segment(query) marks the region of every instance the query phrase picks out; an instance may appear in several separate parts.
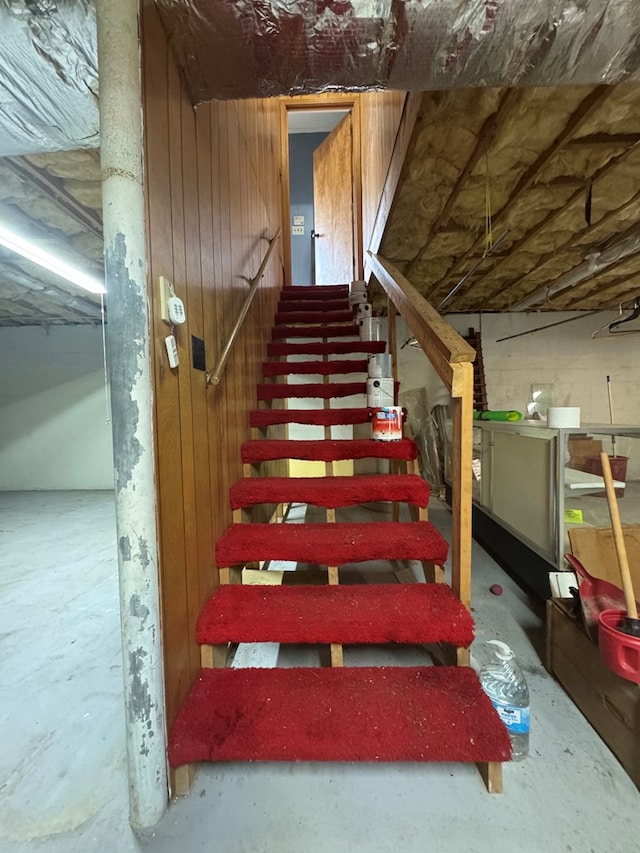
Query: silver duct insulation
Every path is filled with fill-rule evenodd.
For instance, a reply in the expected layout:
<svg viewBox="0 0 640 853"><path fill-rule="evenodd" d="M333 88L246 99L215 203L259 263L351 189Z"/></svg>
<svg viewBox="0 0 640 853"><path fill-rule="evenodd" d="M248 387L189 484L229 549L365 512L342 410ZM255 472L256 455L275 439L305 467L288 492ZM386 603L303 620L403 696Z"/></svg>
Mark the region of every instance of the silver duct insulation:
<svg viewBox="0 0 640 853"><path fill-rule="evenodd" d="M531 86L588 85L617 82L631 78L640 79L640 5L634 0L483 0L453 0L418 2L401 3L405 13L403 50L398 51L390 76L391 86L404 88L413 75L427 84L423 88L447 88L514 85Z"/></svg>
<svg viewBox="0 0 640 853"><path fill-rule="evenodd" d="M255 97L327 91L338 88L355 90L378 87L419 90L485 86L590 85L640 79L640 3L635 0L405 0L325 0L321 3L304 0L155 0L195 103L217 98Z"/></svg>
<svg viewBox="0 0 640 853"><path fill-rule="evenodd" d="M0 157L51 151L97 148L99 141L97 46L95 10L92 2L80 0L0 0Z"/></svg>
<svg viewBox="0 0 640 853"><path fill-rule="evenodd" d="M361 90L370 88L427 89L481 86L591 84L640 80L640 3L635 0L377 0L162 0L155 0L195 103L216 98L258 97L328 91L334 89ZM90 0L0 0L0 156L98 147L97 57L95 11Z"/></svg>

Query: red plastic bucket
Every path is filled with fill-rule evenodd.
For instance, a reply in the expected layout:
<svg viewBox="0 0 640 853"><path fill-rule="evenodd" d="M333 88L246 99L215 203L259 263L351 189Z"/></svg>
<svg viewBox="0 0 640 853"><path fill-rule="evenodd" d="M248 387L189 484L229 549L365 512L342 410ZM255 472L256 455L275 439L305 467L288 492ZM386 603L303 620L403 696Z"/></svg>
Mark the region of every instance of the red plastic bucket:
<svg viewBox="0 0 640 853"><path fill-rule="evenodd" d="M402 407L392 406L392 407L371 408L372 428L372 438L376 440L391 441L401 440L403 436L403 412Z"/></svg>
<svg viewBox="0 0 640 853"><path fill-rule="evenodd" d="M610 466L613 480L619 482L626 483L628 457L624 456L609 456ZM603 476L602 464L599 456L589 456L585 458L583 465L585 472L601 476ZM615 490L616 497L620 498L624 496L624 487L618 487ZM606 497L606 490L592 494L596 497Z"/></svg>
<svg viewBox="0 0 640 853"><path fill-rule="evenodd" d="M627 680L640 684L640 638L631 636L618 630L619 626L626 615L626 611L612 610L604 610L599 617L599 644L601 660L616 674Z"/></svg>

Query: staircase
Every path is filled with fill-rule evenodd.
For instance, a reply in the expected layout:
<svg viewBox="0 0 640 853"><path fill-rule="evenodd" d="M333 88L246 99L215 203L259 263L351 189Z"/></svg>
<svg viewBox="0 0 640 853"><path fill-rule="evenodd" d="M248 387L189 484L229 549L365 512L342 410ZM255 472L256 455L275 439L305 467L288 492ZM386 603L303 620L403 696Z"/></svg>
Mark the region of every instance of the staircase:
<svg viewBox="0 0 640 853"><path fill-rule="evenodd" d="M510 757L509 737L472 670L464 665L409 666L344 666L344 646L403 644L439 649L451 661L463 661L474 636L470 613L442 580L448 545L427 519L428 485L417 473L417 447L410 438L386 442L368 438L332 439L331 426L369 424L367 406L340 408L330 402L366 392L367 355L385 351L385 343L359 341L349 306L347 286L287 288L282 294L258 394L262 406L249 414L254 437L242 446L244 477L230 489L234 521L215 546L221 584L206 603L197 624L197 642L201 645L202 670L170 731L169 762L174 769L202 761L310 760L317 761L436 761L477 763L490 791L501 789L501 763ZM328 649L331 666L236 670L226 665L234 643L318 644ZM427 583L342 583L345 565L382 561L420 561ZM284 506L306 503L319 520L300 523L252 523L251 508L264 504ZM313 583L295 583L310 573L286 572L291 584L247 583L248 576L277 574L266 571L243 573L243 567L261 567L282 560L314 566ZM260 477L264 462L289 459L324 461L325 477ZM351 509L375 500L409 505L412 520L356 521L349 519ZM324 426L324 439L286 440L270 437L270 429L287 423ZM333 476L334 462L363 459L385 460L391 472ZM295 408L295 399L321 399L322 409ZM288 384L290 375L322 377L323 382ZM361 373L359 382L340 381L340 377ZM277 408L282 400L293 400L293 408ZM288 356L305 357L302 361L288 362Z"/></svg>
<svg viewBox="0 0 640 853"><path fill-rule="evenodd" d="M473 403L476 411L483 412L488 410L488 405L481 337L481 333L473 328L469 328L468 334L462 338L476 351L476 357L473 363L474 397Z"/></svg>

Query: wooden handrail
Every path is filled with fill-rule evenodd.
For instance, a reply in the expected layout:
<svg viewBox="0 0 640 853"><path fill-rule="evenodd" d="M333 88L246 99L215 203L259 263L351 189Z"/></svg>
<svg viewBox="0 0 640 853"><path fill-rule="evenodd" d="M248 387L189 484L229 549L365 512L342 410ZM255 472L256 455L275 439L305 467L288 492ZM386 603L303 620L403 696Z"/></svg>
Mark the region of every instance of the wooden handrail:
<svg viewBox="0 0 640 853"><path fill-rule="evenodd" d="M212 371L208 371L205 375L207 384L219 385L227 362L233 347L250 307L261 278L272 253L274 247L281 233L281 227L278 227L274 235L269 241L269 246L256 274L250 281L250 288L240 313L232 331L228 341L224 348L216 366Z"/></svg>
<svg viewBox="0 0 640 853"><path fill-rule="evenodd" d="M382 256L368 252L370 268L387 295L390 303L400 314L452 396L452 442L453 446L452 485L451 586L462 603L469 608L471 591L471 478L473 411L473 363L476 353L467 343L422 296L404 275ZM468 663L468 650L458 650L458 663Z"/></svg>
<svg viewBox="0 0 640 853"><path fill-rule="evenodd" d="M410 330L422 348L448 389L452 391L453 372L451 366L455 363L473 362L475 358L475 351L442 317L422 296L409 281L392 263L380 256L368 252L370 268L377 279L406 322Z"/></svg>

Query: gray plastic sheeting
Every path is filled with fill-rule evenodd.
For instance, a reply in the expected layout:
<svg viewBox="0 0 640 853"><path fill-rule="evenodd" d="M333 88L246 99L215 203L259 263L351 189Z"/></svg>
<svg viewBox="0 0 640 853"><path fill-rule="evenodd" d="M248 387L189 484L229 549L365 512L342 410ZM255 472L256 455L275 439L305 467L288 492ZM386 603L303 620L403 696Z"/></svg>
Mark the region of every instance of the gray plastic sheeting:
<svg viewBox="0 0 640 853"><path fill-rule="evenodd" d="M590 85L640 79L640 2L636 0L397 0L328 0L321 2L301 0L156 0L173 48L183 70L195 103L217 98L256 97L329 91L337 89L359 90L376 87L419 90L485 86Z"/></svg>
<svg viewBox="0 0 640 853"><path fill-rule="evenodd" d="M0 156L98 147L99 136L97 48L95 11L92 2L80 0L0 0Z"/></svg>

